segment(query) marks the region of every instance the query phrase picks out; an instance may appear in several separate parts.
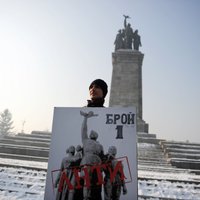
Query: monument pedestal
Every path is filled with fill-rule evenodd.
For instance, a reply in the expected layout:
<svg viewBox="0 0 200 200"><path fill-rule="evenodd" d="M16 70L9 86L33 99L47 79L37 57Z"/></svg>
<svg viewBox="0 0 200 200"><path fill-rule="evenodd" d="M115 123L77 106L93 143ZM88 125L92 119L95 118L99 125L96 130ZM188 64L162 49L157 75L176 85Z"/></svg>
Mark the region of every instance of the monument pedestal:
<svg viewBox="0 0 200 200"><path fill-rule="evenodd" d="M140 132L147 132L148 134L148 124L146 124L142 117L142 63L144 55L140 51L125 49L120 49L113 53L112 54L112 62L113 66L111 86L109 107L117 106L121 106L125 107L130 106L135 106L137 110L137 131Z"/></svg>
<svg viewBox="0 0 200 200"><path fill-rule="evenodd" d="M149 125L142 119L137 119L137 132L139 132L148 133L149 129Z"/></svg>

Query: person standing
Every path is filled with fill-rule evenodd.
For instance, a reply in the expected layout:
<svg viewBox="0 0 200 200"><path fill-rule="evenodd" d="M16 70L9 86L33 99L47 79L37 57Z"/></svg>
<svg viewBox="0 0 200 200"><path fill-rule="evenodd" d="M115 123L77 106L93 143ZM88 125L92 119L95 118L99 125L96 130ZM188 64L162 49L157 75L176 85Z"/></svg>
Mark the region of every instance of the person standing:
<svg viewBox="0 0 200 200"><path fill-rule="evenodd" d="M118 35L117 33L116 38L114 42L115 46L115 51L117 51L119 49L124 49L124 45L123 34L121 30L121 28L118 32Z"/></svg>
<svg viewBox="0 0 200 200"><path fill-rule="evenodd" d="M124 195L127 194L127 190L125 182L121 177L122 175L120 171L118 171L112 183L111 180L110 172L107 168L106 170L104 170L105 175L104 180L104 200L120 200L121 193L121 189ZM116 158L117 150L118 149L114 146L110 146L108 150L108 152L106 156L106 160L103 162L106 163L114 170L118 162Z"/></svg>
<svg viewBox="0 0 200 200"><path fill-rule="evenodd" d="M80 115L84 117L82 125L81 134L82 141L83 145L83 157L81 161L81 166L85 168L88 172L90 184L89 188L88 186L84 184L83 193L84 200L102 200L101 193L101 185L97 185L98 179L97 173L95 170L91 170L93 166L95 167L96 165L101 164L104 155L103 146L97 141L98 135L98 133L93 130L92 129L88 138L87 120L89 119L89 118L97 116L91 111L87 113L82 111L80 111Z"/></svg>
<svg viewBox="0 0 200 200"><path fill-rule="evenodd" d="M124 20L124 27L125 39L124 37L125 43L125 49L132 49L133 32L133 30L130 23L127 24L127 23L126 19L131 17L124 15L125 19Z"/></svg>
<svg viewBox="0 0 200 200"><path fill-rule="evenodd" d="M84 117L82 125L81 134L82 141L83 147L83 157L81 163L82 166L89 166L100 163L102 162L102 157L104 156L103 147L97 140L98 136L98 133L92 130L89 136L88 137L87 128L87 119L96 116L92 111L91 111L87 113L81 111L80 114ZM89 92L90 98L87 102L87 106L85 107L104 107L105 98L107 94L108 90L108 87L105 81L101 79L94 79L89 86ZM100 184L99 186L95 185L95 182L97 182L97 175L93 172L94 173L89 172L90 178L91 184L92 182L92 187L88 188L84 186L83 191L84 200L102 200L101 191L102 193L102 187Z"/></svg>
<svg viewBox="0 0 200 200"><path fill-rule="evenodd" d="M133 42L134 50L139 50L139 47L143 45L141 43L141 38L139 34L138 35L138 30L136 30L133 35Z"/></svg>
<svg viewBox="0 0 200 200"><path fill-rule="evenodd" d="M70 146L66 151L67 156L62 159L60 170L55 183L55 187L57 188L56 200L74 200L74 189L71 190L69 189L67 184L65 182L63 185L62 180L63 173L67 174L66 175L69 179L72 185L75 186L75 178L72 171L72 167L76 165L76 161L80 158L77 157L76 159L74 156L75 152L75 148L74 146Z"/></svg>

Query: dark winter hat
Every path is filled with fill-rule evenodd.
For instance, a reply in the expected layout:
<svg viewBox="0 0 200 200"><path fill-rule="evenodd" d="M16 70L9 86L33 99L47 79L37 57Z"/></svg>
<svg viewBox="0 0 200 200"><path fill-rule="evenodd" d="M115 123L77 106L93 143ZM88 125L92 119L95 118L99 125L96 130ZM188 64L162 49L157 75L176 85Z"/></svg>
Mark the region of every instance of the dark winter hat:
<svg viewBox="0 0 200 200"><path fill-rule="evenodd" d="M90 84L89 89L94 85L96 85L100 87L102 89L103 93L103 95L104 99L108 91L108 87L105 81L101 79L97 79L95 80Z"/></svg>

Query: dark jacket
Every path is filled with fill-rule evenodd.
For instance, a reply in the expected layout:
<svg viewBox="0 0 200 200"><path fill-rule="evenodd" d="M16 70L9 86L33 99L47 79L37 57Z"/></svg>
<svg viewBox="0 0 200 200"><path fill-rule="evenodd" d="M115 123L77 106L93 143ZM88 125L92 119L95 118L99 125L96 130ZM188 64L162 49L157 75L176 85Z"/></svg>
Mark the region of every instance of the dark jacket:
<svg viewBox="0 0 200 200"><path fill-rule="evenodd" d="M104 98L98 98L100 99L90 100L87 101L88 103L86 107L104 107L104 105L103 105L105 101Z"/></svg>

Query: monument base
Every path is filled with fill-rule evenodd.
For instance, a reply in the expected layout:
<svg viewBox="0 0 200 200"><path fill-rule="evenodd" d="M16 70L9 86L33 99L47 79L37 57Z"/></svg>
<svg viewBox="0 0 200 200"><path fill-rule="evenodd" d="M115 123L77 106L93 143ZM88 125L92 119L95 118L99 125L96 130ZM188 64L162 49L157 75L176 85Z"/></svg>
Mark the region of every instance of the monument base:
<svg viewBox="0 0 200 200"><path fill-rule="evenodd" d="M138 118L137 121L137 132L141 132L148 133L149 131L149 124L148 124L142 119Z"/></svg>
<svg viewBox="0 0 200 200"><path fill-rule="evenodd" d="M139 51L127 49L120 49L112 53L112 62L113 66L111 86L109 107L120 106L125 107L129 106L133 106L136 107L137 111L137 132L143 132L148 133L149 125L143 120L142 113L142 65L144 54L143 54Z"/></svg>

